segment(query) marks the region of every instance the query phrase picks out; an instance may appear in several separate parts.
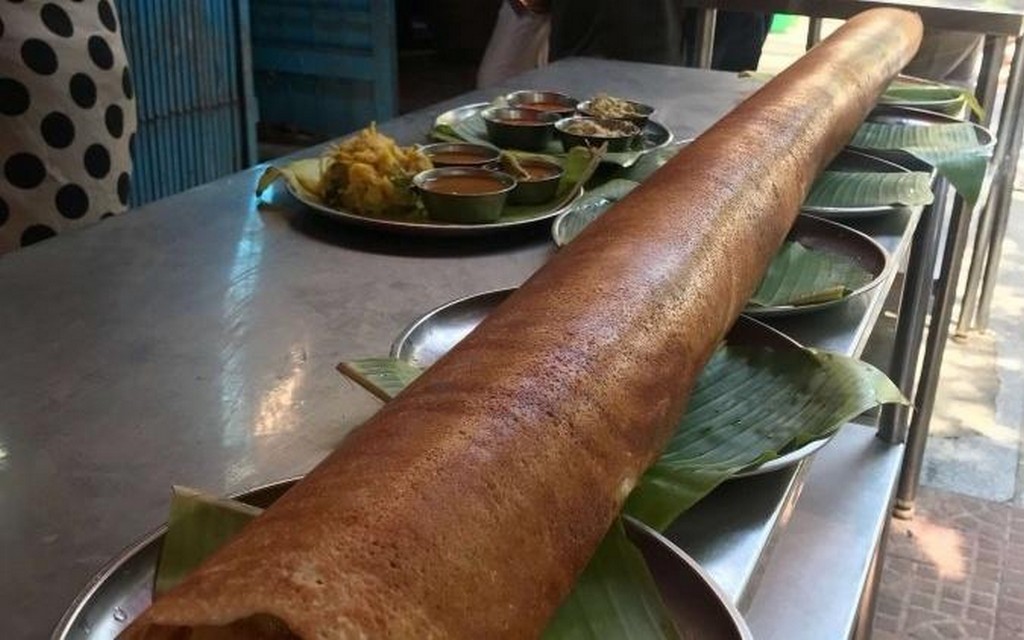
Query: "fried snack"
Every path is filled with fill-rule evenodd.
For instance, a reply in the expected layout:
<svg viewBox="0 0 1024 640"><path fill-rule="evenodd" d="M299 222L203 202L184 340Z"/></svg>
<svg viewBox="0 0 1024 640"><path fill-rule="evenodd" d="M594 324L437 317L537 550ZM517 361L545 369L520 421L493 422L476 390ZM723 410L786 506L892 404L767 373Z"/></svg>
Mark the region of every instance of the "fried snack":
<svg viewBox="0 0 1024 640"><path fill-rule="evenodd" d="M879 8L857 16L737 108L579 235L456 347L343 442L324 462L170 593L158 601L123 635L127 638L230 638L228 626L261 623L246 631L259 638L537 638L575 582L642 473L657 457L683 412L691 385L755 288L790 227L813 180L850 137L886 85L915 53L923 28L915 13Z"/></svg>
<svg viewBox="0 0 1024 640"><path fill-rule="evenodd" d="M432 168L429 158L415 146L399 147L391 138L378 132L372 124L353 137L346 140L334 148L325 156L321 179L321 197L326 204L369 216L381 216L400 213L416 205L416 195L410 190L411 178L418 172Z"/></svg>

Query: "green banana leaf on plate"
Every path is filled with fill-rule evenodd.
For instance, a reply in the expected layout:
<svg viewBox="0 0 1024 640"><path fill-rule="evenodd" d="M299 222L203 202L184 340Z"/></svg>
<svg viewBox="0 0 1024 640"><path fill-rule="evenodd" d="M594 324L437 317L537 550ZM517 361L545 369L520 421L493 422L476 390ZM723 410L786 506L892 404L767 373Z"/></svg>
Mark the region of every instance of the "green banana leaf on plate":
<svg viewBox="0 0 1024 640"><path fill-rule="evenodd" d="M960 113L965 105L980 119L984 117L984 111L973 92L963 87L920 79L896 78L883 93L879 100L880 104L898 105L937 111L954 116Z"/></svg>
<svg viewBox="0 0 1024 640"><path fill-rule="evenodd" d="M882 404L904 402L903 396L881 371L854 358L802 348L774 349L727 345L719 348L701 373L689 400L687 411L667 447L627 500L626 512L658 530L663 530L680 514L732 475L778 456L782 452L829 436L856 415ZM390 364L399 372L413 366L393 357L346 361L338 369L365 388ZM382 398L393 394L389 390L374 393Z"/></svg>
<svg viewBox="0 0 1024 640"><path fill-rule="evenodd" d="M931 175L925 172L899 172L893 173L846 171L825 171L816 180L804 202L803 207L812 207L857 208L893 205L907 207L930 205L935 197L931 189Z"/></svg>
<svg viewBox="0 0 1024 640"><path fill-rule="evenodd" d="M879 103L917 108L940 112L949 115L957 115L965 104L980 119L984 117L984 111L973 92L962 87L910 76L900 76L893 80L879 98ZM766 72L744 71L737 74L742 78L747 78L764 83L772 79L774 74Z"/></svg>
<svg viewBox="0 0 1024 640"><path fill-rule="evenodd" d="M812 249L794 241L786 241L771 262L758 288L748 302L748 307L758 308L795 307L819 304L841 299L873 280L873 275L848 256L818 249Z"/></svg>
<svg viewBox="0 0 1024 640"><path fill-rule="evenodd" d="M978 129L974 124L964 122L941 124L932 124L926 126L876 122L864 122L848 145L865 150L903 151L936 168L940 175L945 176L968 203L973 204L980 195L989 160L994 150L994 144L979 142Z"/></svg>

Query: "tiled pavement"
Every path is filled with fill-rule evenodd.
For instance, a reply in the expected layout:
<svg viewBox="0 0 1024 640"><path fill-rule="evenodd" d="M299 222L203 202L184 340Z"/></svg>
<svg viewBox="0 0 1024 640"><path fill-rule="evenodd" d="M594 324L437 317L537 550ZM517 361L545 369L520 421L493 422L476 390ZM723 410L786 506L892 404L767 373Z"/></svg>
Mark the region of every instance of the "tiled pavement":
<svg viewBox="0 0 1024 640"><path fill-rule="evenodd" d="M892 520L874 624L874 640L967 638L985 640L1024 640L1024 509L954 493L923 487L918 495L915 519L908 521Z"/></svg>

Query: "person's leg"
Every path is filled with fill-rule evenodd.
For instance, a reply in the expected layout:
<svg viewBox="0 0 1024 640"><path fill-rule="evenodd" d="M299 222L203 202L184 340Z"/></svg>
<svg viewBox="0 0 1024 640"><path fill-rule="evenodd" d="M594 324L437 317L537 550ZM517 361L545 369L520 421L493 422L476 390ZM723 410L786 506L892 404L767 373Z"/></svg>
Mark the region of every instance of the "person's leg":
<svg viewBox="0 0 1024 640"><path fill-rule="evenodd" d="M770 30L773 14L720 11L717 14L714 49L712 65L713 69L738 72L757 69L764 43Z"/></svg>
<svg viewBox="0 0 1024 640"><path fill-rule="evenodd" d="M548 15L529 12L516 12L508 2L503 2L492 34L482 59L477 75L477 88L484 88L498 84L510 77L542 65L546 62L548 54L548 43L550 32L550 20Z"/></svg>
<svg viewBox="0 0 1024 640"><path fill-rule="evenodd" d="M682 11L674 0L659 0L655 2L624 2L620 0L552 0L551 60L572 56L591 56L633 61L666 64L684 64Z"/></svg>

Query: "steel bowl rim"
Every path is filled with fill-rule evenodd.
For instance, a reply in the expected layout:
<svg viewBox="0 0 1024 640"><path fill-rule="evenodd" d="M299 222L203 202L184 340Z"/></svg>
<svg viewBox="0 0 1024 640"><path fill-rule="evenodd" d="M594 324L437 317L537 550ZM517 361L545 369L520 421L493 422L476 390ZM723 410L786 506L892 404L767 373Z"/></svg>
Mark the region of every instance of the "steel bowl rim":
<svg viewBox="0 0 1024 640"><path fill-rule="evenodd" d="M485 152L487 155L480 154L481 162L464 165L447 165L450 166L475 166L478 164L486 164L499 160L501 155L501 150L493 146L472 142L439 142L420 146L418 149L434 162L431 156L431 152L446 150L456 150L460 149L470 151L476 151Z"/></svg>
<svg viewBox="0 0 1024 640"><path fill-rule="evenodd" d="M514 127L549 127L555 124L562 116L555 112L548 112L539 110L514 107L498 107L492 106L481 110L480 115L485 122L495 125ZM527 121L516 121L512 122L502 119L495 114L500 112L520 112L528 114Z"/></svg>
<svg viewBox="0 0 1024 640"><path fill-rule="evenodd" d="M537 100L523 101L520 99L527 96L544 96L559 104L564 104L566 111L575 111L580 103L580 100L564 92L547 90L535 90L525 89L523 90L518 90L507 93L503 97L510 107L515 108L524 108L529 109L529 105L540 101ZM545 111L547 110L533 109L535 111ZM560 111L551 111L557 113Z"/></svg>
<svg viewBox="0 0 1024 640"><path fill-rule="evenodd" d="M422 171L413 176L413 183L417 190L437 196L463 199L489 197L509 193L518 186L518 181L508 173L474 166L452 166L448 167L439 167ZM452 193L435 191L423 186L423 182L427 181L433 178L452 175L473 176L481 176L499 179L505 185L502 189L483 193Z"/></svg>

